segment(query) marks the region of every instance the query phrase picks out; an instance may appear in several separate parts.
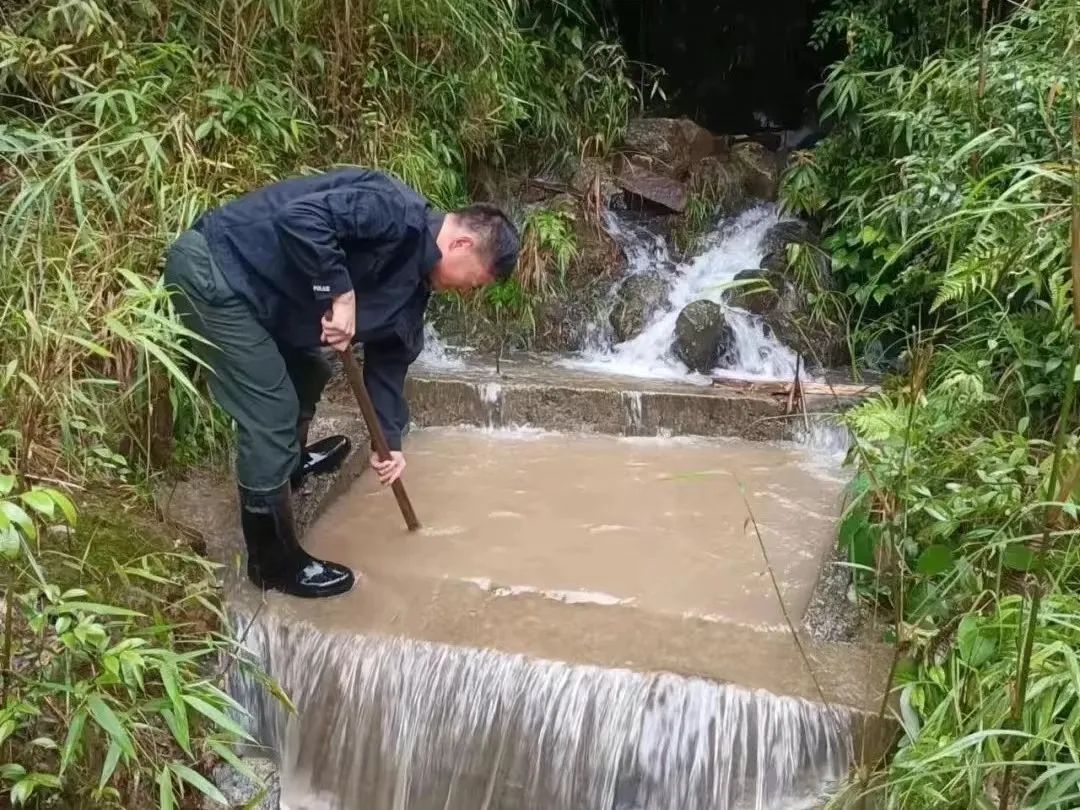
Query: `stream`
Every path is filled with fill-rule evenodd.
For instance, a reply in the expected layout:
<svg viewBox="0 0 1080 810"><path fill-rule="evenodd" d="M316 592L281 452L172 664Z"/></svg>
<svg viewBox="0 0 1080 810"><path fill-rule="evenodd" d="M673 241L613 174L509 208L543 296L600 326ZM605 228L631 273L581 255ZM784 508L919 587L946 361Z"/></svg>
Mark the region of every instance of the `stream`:
<svg viewBox="0 0 1080 810"><path fill-rule="evenodd" d="M608 305L590 327L589 344L579 357L562 360L568 366L600 372L655 379L674 379L707 384L708 378L691 372L670 351L678 313L690 302L704 298L722 304L725 287L742 270L758 267L762 256L761 241L770 227L779 221L775 205L759 205L736 217L722 222L704 237L697 255L677 267L663 239L610 213L607 219L608 231L624 249L628 264L627 277L655 270L659 266L675 266L665 303L651 316L640 335L618 344L608 322L619 284L613 286ZM713 375L748 380L792 380L796 371L796 355L767 332L759 317L729 306L726 317L734 333L734 361L715 370Z"/></svg>
<svg viewBox="0 0 1080 810"><path fill-rule="evenodd" d="M250 716L253 733L277 758L284 810L816 810L854 763L855 718L876 699L883 663L864 649L796 645L790 634L809 606L835 543L848 433L826 414L804 414L792 431L794 443L641 433L647 410L705 397L710 376L692 374L671 352L673 327L683 306L702 297L723 305L723 285L761 261L763 235L779 220L775 205L760 205L716 226L690 260L676 264L665 241L626 215L608 214L607 227L629 258L626 274L613 283L581 353L508 366L502 374L461 348L447 346L429 324L418 368L436 372L425 412L427 426L408 435L409 479L425 527L406 533L392 499L366 476L335 497L303 539L313 553L348 564L359 573L359 586L349 595L317 605L271 595L262 605L242 591L229 608L252 661L273 675L298 707L291 715L260 681L239 670L230 677L229 689ZM748 312L726 307L734 338L728 364L710 375L747 380L790 380L795 376L796 356ZM670 278L666 296L634 339L618 343L608 319L619 288L627 278L659 268ZM625 410L618 435L602 436L565 425L572 399L590 387L615 391ZM470 395L485 415L480 427L458 428ZM542 412L558 417L559 433L527 419ZM507 384L516 386L515 405L507 404Z"/></svg>

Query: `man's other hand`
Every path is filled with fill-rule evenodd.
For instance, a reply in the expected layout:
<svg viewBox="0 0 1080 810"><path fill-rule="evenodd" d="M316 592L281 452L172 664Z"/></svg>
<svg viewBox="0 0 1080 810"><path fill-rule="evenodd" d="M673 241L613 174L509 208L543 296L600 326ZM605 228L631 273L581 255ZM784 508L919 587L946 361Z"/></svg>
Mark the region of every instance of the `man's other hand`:
<svg viewBox="0 0 1080 810"><path fill-rule="evenodd" d="M351 290L333 299L331 309L322 317L322 342L339 351L348 350L355 331L355 294Z"/></svg>
<svg viewBox="0 0 1080 810"><path fill-rule="evenodd" d="M387 486L399 479L406 465L405 457L401 451L391 451L389 459L385 461L381 460L376 452L371 453L370 464L377 474L381 485Z"/></svg>

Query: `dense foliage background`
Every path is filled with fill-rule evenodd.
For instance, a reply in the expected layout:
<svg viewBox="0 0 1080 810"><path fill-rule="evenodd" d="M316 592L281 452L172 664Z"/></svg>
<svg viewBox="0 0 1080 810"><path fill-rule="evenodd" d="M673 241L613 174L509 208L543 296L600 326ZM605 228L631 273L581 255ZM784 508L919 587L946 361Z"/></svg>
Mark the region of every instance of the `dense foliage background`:
<svg viewBox="0 0 1080 810"><path fill-rule="evenodd" d="M884 806L901 808L1080 807L1080 646L1075 497L1080 473L1074 410L1078 321L1074 320L1073 283L1080 275L1080 179L1077 162L1080 7L1072 0L1049 0L1037 4L915 3L842 0L819 20L818 43L843 38L849 55L830 69L821 99L832 133L814 152L800 155L786 176L783 194L789 207L823 221L855 356L895 375L881 397L854 410L847 419L856 436L855 460L860 472L842 532L860 591L877 612L894 618L887 638L897 641L897 711L903 722L899 749L879 774L864 773L851 794L866 793Z"/></svg>

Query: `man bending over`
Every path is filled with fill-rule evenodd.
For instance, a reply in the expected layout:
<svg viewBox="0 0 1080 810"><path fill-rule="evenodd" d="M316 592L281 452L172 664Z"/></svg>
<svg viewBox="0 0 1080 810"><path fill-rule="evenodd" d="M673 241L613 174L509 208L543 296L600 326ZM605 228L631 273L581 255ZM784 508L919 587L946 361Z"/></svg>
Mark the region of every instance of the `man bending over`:
<svg viewBox="0 0 1080 810"><path fill-rule="evenodd" d="M424 313L432 291L473 289L510 277L521 245L516 229L500 209L482 203L445 214L433 208L423 197L390 176L358 168L347 168L309 177L287 180L259 189L204 214L169 249L164 276L183 324L212 344L194 347L212 371L208 384L215 399L237 424L236 466L249 577L257 586L303 597L331 596L350 590L355 577L347 567L311 557L298 543L291 505L291 491L308 475L337 469L350 450L347 437L335 436L307 445L308 428L332 368L321 347L346 350L356 341L364 346L364 378L392 453L387 462L372 454L371 462L384 486L398 479L406 465L400 443L409 418L403 391L407 369L422 350Z"/></svg>

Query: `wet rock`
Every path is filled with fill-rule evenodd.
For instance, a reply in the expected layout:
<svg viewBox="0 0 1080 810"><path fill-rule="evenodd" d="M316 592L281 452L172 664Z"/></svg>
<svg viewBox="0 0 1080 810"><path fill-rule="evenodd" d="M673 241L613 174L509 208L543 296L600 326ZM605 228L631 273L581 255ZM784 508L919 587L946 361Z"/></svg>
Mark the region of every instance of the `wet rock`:
<svg viewBox="0 0 1080 810"><path fill-rule="evenodd" d="M732 156L743 168L745 172L744 184L748 194L752 197L763 200L776 200L779 185L780 163L776 154L766 149L760 144L747 141L732 146Z"/></svg>
<svg viewBox="0 0 1080 810"><path fill-rule="evenodd" d="M852 642L856 640L861 622L861 612L859 602L851 597L850 591L852 579L846 552L837 548L832 551L826 562L813 592L803 620L803 629L814 641L831 642Z"/></svg>
<svg viewBox="0 0 1080 810"><path fill-rule="evenodd" d="M763 268L783 275L793 283L803 286L808 292L830 290L833 283L829 257L821 247L820 236L816 229L807 223L797 220L781 221L770 228L762 239L761 247L765 254L761 264ZM788 259L791 245L799 245L803 255L797 267Z"/></svg>
<svg viewBox="0 0 1080 810"><path fill-rule="evenodd" d="M681 213L685 210L688 199L688 189L685 183L656 171L650 161L632 158L621 159L615 182L632 196L675 213Z"/></svg>
<svg viewBox="0 0 1080 810"><path fill-rule="evenodd" d="M694 192L716 202L720 215L731 216L738 213L746 207L747 199L745 184L745 169L729 156L710 155L698 162L692 169L690 185Z"/></svg>
<svg viewBox="0 0 1080 810"><path fill-rule="evenodd" d="M716 367L721 359L727 355L734 341L734 334L726 319L724 311L720 305L708 300L698 300L687 305L680 313L676 322L674 341L672 347L675 356L693 370L706 374Z"/></svg>
<svg viewBox="0 0 1080 810"><path fill-rule="evenodd" d="M832 289L833 283L828 255L820 248L818 234L810 225L797 221L786 221L773 225L763 238L762 247L767 251L761 261L763 275L771 280L779 295L760 312L768 329L785 345L803 356L808 365L819 368L846 364L849 359L842 326L824 323L822 319L814 316L813 303L816 298ZM795 261L789 260L789 250L795 244L800 250L792 251ZM732 305L748 308L744 303L738 303L733 295Z"/></svg>
<svg viewBox="0 0 1080 810"><path fill-rule="evenodd" d="M762 268L782 276L792 284L803 288L808 292L829 290L834 288L829 256L817 246L810 243L789 243L782 248L766 253L761 262ZM799 250L793 262L789 255L789 247L793 244L799 244Z"/></svg>
<svg viewBox="0 0 1080 810"><path fill-rule="evenodd" d="M663 303L667 296L668 288L667 282L656 273L632 275L621 285L616 295L616 300L609 317L610 323L619 342L629 340L641 333L649 319Z"/></svg>
<svg viewBox="0 0 1080 810"><path fill-rule="evenodd" d="M733 278L737 282L743 282L743 286L734 287L730 293L729 304L760 316L764 316L776 308L787 286L782 275L770 270L760 269L749 269L740 272Z"/></svg>
<svg viewBox="0 0 1080 810"><path fill-rule="evenodd" d="M782 295L776 308L762 316L765 324L780 342L802 356L807 367L818 369L839 367L850 361L842 327L823 323L814 317L805 304L795 307L790 304L789 300L806 300L794 296Z"/></svg>
<svg viewBox="0 0 1080 810"><path fill-rule="evenodd" d="M777 249L767 252L761 260L761 268L775 274L785 275L788 270L788 261L786 251Z"/></svg>
<svg viewBox="0 0 1080 810"><path fill-rule="evenodd" d="M682 178L694 163L714 152L714 138L710 132L689 119L655 118L641 118L629 122L624 138L624 146L627 151L648 156L660 164L658 170L674 178Z"/></svg>
<svg viewBox="0 0 1080 810"><path fill-rule="evenodd" d="M613 171L609 161L595 157L586 156L580 159L575 167L570 180L570 186L574 193L583 198L597 191L601 202L608 208L617 207L618 200L622 195L622 190L615 181Z"/></svg>
<svg viewBox="0 0 1080 810"><path fill-rule="evenodd" d="M762 239L761 248L767 254L776 251L784 251L788 245L793 243L819 245L820 237L814 228L807 223L800 220L786 220L777 223L768 229Z"/></svg>
<svg viewBox="0 0 1080 810"><path fill-rule="evenodd" d="M277 766L272 760L264 758L248 758L243 761L252 770L258 781L254 782L247 776L238 772L230 766L223 764L216 766L211 774L213 782L227 799L230 807L254 810L278 810L280 803L280 784ZM203 803L206 809L220 810L222 806L208 799Z"/></svg>

